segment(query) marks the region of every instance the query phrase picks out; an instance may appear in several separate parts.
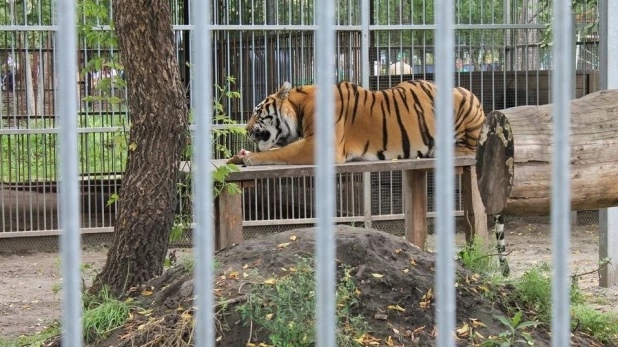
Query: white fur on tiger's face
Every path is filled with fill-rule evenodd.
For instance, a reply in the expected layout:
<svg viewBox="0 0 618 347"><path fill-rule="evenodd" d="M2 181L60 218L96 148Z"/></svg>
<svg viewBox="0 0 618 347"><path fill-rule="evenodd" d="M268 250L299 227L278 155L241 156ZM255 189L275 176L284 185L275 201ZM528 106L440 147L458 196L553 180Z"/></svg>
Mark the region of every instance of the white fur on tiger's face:
<svg viewBox="0 0 618 347"><path fill-rule="evenodd" d="M299 135L297 130L296 119L293 109L287 100L291 86L287 81L277 93L270 95L254 108L254 112L246 127L248 138L257 144L258 150L262 152L278 147L283 147L299 139Z"/></svg>

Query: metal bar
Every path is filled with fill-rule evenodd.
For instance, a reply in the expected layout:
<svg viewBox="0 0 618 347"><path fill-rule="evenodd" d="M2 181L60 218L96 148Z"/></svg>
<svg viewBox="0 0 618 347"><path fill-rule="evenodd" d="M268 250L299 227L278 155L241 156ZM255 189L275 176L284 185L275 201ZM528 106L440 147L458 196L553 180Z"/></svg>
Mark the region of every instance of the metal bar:
<svg viewBox="0 0 618 347"><path fill-rule="evenodd" d="M38 25L0 25L0 31L30 31L28 32L35 31L57 31L59 30L59 26L55 25L40 25L36 24Z"/></svg>
<svg viewBox="0 0 618 347"><path fill-rule="evenodd" d="M58 1L58 8L57 17L59 24L56 38L57 42L58 66L58 107L60 135L60 152L63 158L60 168L60 192L59 196L60 212L60 228L63 232L60 237L60 243L64 292L62 326L64 327L61 340L63 345L80 347L83 343L81 318L82 306L80 288L81 284L80 269L81 262L80 243L80 218L78 188L77 120L75 116L77 114L76 85L74 81L75 71L77 65L76 3L71 0Z"/></svg>
<svg viewBox="0 0 618 347"><path fill-rule="evenodd" d="M618 66L615 62L618 57L618 49L615 44L618 39L618 24L614 21L610 21L611 13L618 13L618 1L602 0L599 4L600 21L599 25L600 33L600 52L599 56L600 64L600 89L614 89L618 88ZM599 243L600 247L599 258L600 261L607 257L615 260L618 256L618 207L613 207L599 210ZM602 287L618 286L618 265L614 263L610 263L602 269L599 275L599 285Z"/></svg>
<svg viewBox="0 0 618 347"><path fill-rule="evenodd" d="M438 0L435 7L436 41L435 67L439 67L435 71L437 89L436 102L436 160L435 183L435 210L438 216L436 220L436 235L437 251L435 284L436 288L436 318L438 330L437 347L455 346L451 332L455 330L454 260L453 262L454 226L453 212L454 208L454 170L452 133L454 133L453 114L453 98L451 92L453 88L454 34L454 5L453 0Z"/></svg>
<svg viewBox="0 0 618 347"><path fill-rule="evenodd" d="M211 157L212 147L209 134L211 130L212 116L212 108L209 97L191 97L195 110L195 121L196 129L192 147L196 171L192 176L195 198L194 202L193 217L196 223L195 240L195 272L197 301L196 346L215 347L213 281L214 272L212 257L214 253L214 243L212 191L212 177L207 167ZM212 62L211 15L211 9L208 1L192 0L190 9L191 19L195 26L192 37L193 46L191 60L195 69L195 78L193 78L193 95L201 96L212 95L212 89L213 79L211 66Z"/></svg>
<svg viewBox="0 0 618 347"><path fill-rule="evenodd" d="M570 149L569 145L571 84L573 71L572 64L573 55L571 37L573 33L571 17L571 1L553 1L553 49L554 75L552 81L552 95L554 105L552 109L553 127L553 141L554 145L552 157L552 197L551 214L554 273L552 284L552 346L567 346L570 342L570 312L569 254L570 232Z"/></svg>
<svg viewBox="0 0 618 347"><path fill-rule="evenodd" d="M334 114L334 85L332 79L334 47L335 39L334 30L334 5L332 0L319 0L316 4L316 13L318 29L315 35L315 41L320 43L315 45L316 77L318 88L316 93L317 113L317 135L316 142L321 146L315 146L316 170L316 199L321 202L316 207L318 226L315 249L316 261L316 345L326 347L336 347L336 302L335 291L336 287L335 258L334 216L335 206L334 134L332 114Z"/></svg>

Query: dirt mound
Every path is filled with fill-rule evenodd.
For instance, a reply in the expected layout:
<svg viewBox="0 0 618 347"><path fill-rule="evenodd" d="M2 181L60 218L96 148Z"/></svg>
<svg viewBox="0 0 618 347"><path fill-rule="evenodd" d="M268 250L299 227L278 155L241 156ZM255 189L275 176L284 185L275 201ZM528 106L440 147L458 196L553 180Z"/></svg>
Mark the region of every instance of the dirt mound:
<svg viewBox="0 0 618 347"><path fill-rule="evenodd" d="M337 225L337 247L338 279L347 275L354 282L354 304L349 306L349 317L361 315L368 325L365 334L354 338L363 345L396 346L434 346L437 332L434 326L435 298L433 294L435 255L423 251L400 238L380 231ZM256 324L246 322L238 308L247 302L251 288L275 283L296 270L299 257L312 257L314 250L315 228L294 230L246 241L242 244L220 251L216 256L216 289L218 346L240 346L264 343L271 345L268 334ZM179 265L167 270L162 276L130 294L145 307L133 313L132 318L125 326L113 332L108 339L96 345L102 346L133 346L137 345L170 346L182 345L191 338L193 318L192 314L193 278L186 266ZM457 337L459 346L474 345L510 330L496 316L511 317L497 298L487 295L488 289L481 278L457 265L456 290L456 331L452 332ZM534 340L534 346L550 346L550 341L546 326L524 328ZM599 346L583 336L573 335L573 343L578 346ZM504 289L498 296L505 296L509 293ZM301 303L306 298L295 298L296 303Z"/></svg>

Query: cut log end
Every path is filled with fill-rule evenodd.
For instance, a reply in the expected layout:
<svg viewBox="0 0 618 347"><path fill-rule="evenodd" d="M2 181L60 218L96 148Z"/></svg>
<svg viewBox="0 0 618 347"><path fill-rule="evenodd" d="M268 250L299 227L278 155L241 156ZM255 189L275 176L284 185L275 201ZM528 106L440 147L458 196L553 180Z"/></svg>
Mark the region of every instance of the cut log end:
<svg viewBox="0 0 618 347"><path fill-rule="evenodd" d="M481 198L485 207L485 213L491 215L500 213L505 207L513 185L514 171L514 143L513 136L510 124L506 116L502 113L498 111L492 111L486 117L481 134L476 153L476 168L478 185Z"/></svg>

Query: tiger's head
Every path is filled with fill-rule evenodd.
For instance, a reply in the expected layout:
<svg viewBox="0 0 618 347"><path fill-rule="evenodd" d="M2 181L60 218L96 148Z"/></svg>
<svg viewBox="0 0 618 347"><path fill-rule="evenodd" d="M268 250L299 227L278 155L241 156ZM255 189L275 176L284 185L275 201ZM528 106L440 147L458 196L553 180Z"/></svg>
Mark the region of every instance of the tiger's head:
<svg viewBox="0 0 618 347"><path fill-rule="evenodd" d="M254 108L253 114L247 124L246 129L249 139L256 143L259 151L266 151L276 147L282 147L297 140L299 137L297 126L297 115L292 105L288 99L291 90L291 86L289 82L284 82L277 92L268 96Z"/></svg>

